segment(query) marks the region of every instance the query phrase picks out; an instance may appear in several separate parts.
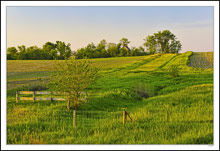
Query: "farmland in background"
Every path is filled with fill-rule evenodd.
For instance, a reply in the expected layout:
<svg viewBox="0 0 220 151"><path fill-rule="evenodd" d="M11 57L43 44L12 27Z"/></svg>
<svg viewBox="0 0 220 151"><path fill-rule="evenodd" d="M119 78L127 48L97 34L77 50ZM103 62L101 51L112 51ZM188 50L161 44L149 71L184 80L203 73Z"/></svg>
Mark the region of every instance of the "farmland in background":
<svg viewBox="0 0 220 151"><path fill-rule="evenodd" d="M190 57L190 61L189 66L196 68L201 68L205 69L209 68L213 68L213 53L211 52L194 52L192 56Z"/></svg>
<svg viewBox="0 0 220 151"><path fill-rule="evenodd" d="M213 144L213 52L201 53L188 52L181 54L166 54L135 57L125 57L97 59L91 59L92 64L101 68L101 77L91 86L87 88L88 96L87 102L81 105L78 110L78 125L81 121L81 125L77 127L73 127L73 112L67 110L65 101L50 102L46 101L33 102L31 101L21 101L16 104L15 97L15 92L19 90L29 90L34 87L41 85L41 81L45 81L54 70L53 65L56 62L66 62L64 61L51 61L13 60L7 61L7 143L10 144ZM133 119L133 122L129 121L124 126L122 123L122 107L125 107ZM169 74L169 70L172 65L177 65L179 68L179 77L173 77ZM93 121L85 121L88 114ZM167 111L169 111L169 121L167 121ZM93 122L92 126L89 125Z"/></svg>

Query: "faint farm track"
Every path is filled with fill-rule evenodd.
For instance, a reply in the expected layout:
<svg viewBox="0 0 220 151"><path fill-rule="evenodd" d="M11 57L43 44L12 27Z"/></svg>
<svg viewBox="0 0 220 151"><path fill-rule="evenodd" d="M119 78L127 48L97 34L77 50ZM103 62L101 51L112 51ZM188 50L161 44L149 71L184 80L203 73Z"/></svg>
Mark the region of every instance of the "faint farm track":
<svg viewBox="0 0 220 151"><path fill-rule="evenodd" d="M190 60L188 66L196 68L200 68L204 69L213 68L213 52L194 52L192 56L191 55Z"/></svg>
<svg viewBox="0 0 220 151"><path fill-rule="evenodd" d="M164 54L166 55L156 56L156 58L150 62L145 64L141 66L134 70L137 71L151 71L156 70L163 67L165 65L177 55L175 54Z"/></svg>

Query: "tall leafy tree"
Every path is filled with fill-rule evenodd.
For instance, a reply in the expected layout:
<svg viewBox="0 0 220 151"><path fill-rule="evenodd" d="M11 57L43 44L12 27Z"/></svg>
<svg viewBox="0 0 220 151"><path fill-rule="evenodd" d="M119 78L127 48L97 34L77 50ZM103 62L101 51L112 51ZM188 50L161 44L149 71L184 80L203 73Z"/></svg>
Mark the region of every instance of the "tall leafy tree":
<svg viewBox="0 0 220 151"><path fill-rule="evenodd" d="M58 52L56 48L56 44L55 44L51 42L47 42L43 45L43 49L47 55L47 59L51 60L58 59L58 53L57 55Z"/></svg>
<svg viewBox="0 0 220 151"><path fill-rule="evenodd" d="M119 53L119 49L117 48L120 48L119 45L118 45L114 43L108 43L108 46L107 50L110 56L112 57L116 57Z"/></svg>
<svg viewBox="0 0 220 151"><path fill-rule="evenodd" d="M19 55L18 53L18 59L21 60L28 60L28 56L26 50L26 46L22 45L20 46L18 46L18 51Z"/></svg>
<svg viewBox="0 0 220 151"><path fill-rule="evenodd" d="M120 47L120 52L119 56L129 56L129 54L130 54L128 49L126 47L122 47L121 49Z"/></svg>
<svg viewBox="0 0 220 151"><path fill-rule="evenodd" d="M106 48L107 48L107 42L104 38L103 41L102 39L98 45L97 44L96 50L94 54L95 59L96 58L105 57L109 57L109 53L108 55Z"/></svg>
<svg viewBox="0 0 220 151"><path fill-rule="evenodd" d="M120 41L120 42L123 47L127 47L130 42L130 40L129 42L127 38L122 38Z"/></svg>
<svg viewBox="0 0 220 151"><path fill-rule="evenodd" d="M70 44L69 42L66 46L65 42L57 41L56 42L56 49L58 53L58 59L61 60L68 59L71 55L71 51Z"/></svg>
<svg viewBox="0 0 220 151"><path fill-rule="evenodd" d="M76 59L81 59L85 58L86 54L86 52L85 48L79 48L81 49L77 49L76 53L75 57L76 55Z"/></svg>
<svg viewBox="0 0 220 151"><path fill-rule="evenodd" d="M17 59L18 51L15 47L11 47L7 48L7 59L10 60L16 60Z"/></svg>
<svg viewBox="0 0 220 151"><path fill-rule="evenodd" d="M36 46L31 46L27 48L26 51L27 58L30 60L47 60L48 58L47 53L42 49Z"/></svg>
<svg viewBox="0 0 220 151"><path fill-rule="evenodd" d="M144 45L149 51L152 54L156 52L167 53L178 53L181 49L182 45L181 45L180 41L178 41L175 35L168 30L163 30L165 31L160 31L151 35L147 36L145 40L144 38Z"/></svg>
<svg viewBox="0 0 220 151"><path fill-rule="evenodd" d="M141 56L145 54L144 52L144 48L140 46L139 48L133 47L131 49L131 56Z"/></svg>
<svg viewBox="0 0 220 151"><path fill-rule="evenodd" d="M153 54L156 53L158 43L157 45L157 43L156 38L152 35L153 36L148 35L145 40L144 38L144 42L145 41L143 45L146 47L149 53L149 54Z"/></svg>

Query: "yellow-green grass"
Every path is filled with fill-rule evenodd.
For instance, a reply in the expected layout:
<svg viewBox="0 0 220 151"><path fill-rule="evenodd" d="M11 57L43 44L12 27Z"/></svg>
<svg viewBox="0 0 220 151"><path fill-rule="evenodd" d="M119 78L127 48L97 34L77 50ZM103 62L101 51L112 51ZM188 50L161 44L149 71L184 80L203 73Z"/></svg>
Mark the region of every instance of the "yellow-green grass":
<svg viewBox="0 0 220 151"><path fill-rule="evenodd" d="M161 67L165 64L167 63L177 55L175 54L161 54L163 55L159 55L155 57L157 58L148 63L141 66L134 70L137 71L152 71L157 69Z"/></svg>
<svg viewBox="0 0 220 151"><path fill-rule="evenodd" d="M40 83L41 81L49 76L51 72L55 71L55 64L59 63L61 64L65 64L65 60L8 60L7 63L7 89L11 89L29 85L32 84ZM94 66L101 67L102 71L123 67L133 63L135 63L146 60L149 56L141 56L137 57L124 57L108 58L90 59Z"/></svg>
<svg viewBox="0 0 220 151"><path fill-rule="evenodd" d="M56 114L55 109L61 103L54 104L44 103L47 105L43 105L39 103L24 103L27 105L18 104L8 111L8 117L13 117L13 120L8 119L8 144L34 144L38 143L43 144L204 144L213 144L213 97L213 84L203 84L189 87L180 91L164 95L153 97L149 99L145 99L142 103L129 109L128 110L134 122L128 120L126 125L122 125L122 113L121 118L113 119L106 118L105 122L91 127L78 127L74 128L72 124L72 113L64 110L59 110L59 114ZM167 111L169 111L169 119L167 122ZM24 116L26 111L29 115L28 118ZM37 119L43 123L37 123ZM27 131L23 131L24 128Z"/></svg>
<svg viewBox="0 0 220 151"><path fill-rule="evenodd" d="M116 111L121 113L120 118L113 119L106 116L101 124L88 125L73 127L73 112L66 110L66 101L60 101L52 102L44 101L33 102L31 101L20 101L16 105L15 100L15 94L9 93L7 97L7 143L12 144L213 144L213 70L188 67L187 63L193 52L188 52L171 57L169 54L167 59L160 56L156 58L157 55L136 57L126 57L119 61L120 58L92 59L99 65L106 65L100 70L104 71L102 76L91 86L85 90L89 94L87 102L81 105L77 110L78 112L83 111L91 112L98 111ZM49 76L50 70L35 72L28 71L26 75L21 72L9 73L9 81L16 82L27 79L31 79ZM151 89L154 93L148 98L141 98L137 93L135 86L140 84L148 89ZM159 63L150 72L132 72L143 65L151 64L153 66L152 62L160 58L164 61ZM174 77L171 76L166 72L173 63L180 67L180 77ZM126 107L134 122L128 121L126 125L122 125L122 107ZM118 65L112 62L118 59ZM167 122L167 110L169 113L169 119ZM96 121L93 117L89 122ZM106 69L112 69L107 71Z"/></svg>
<svg viewBox="0 0 220 151"><path fill-rule="evenodd" d="M177 67L181 70L178 71L182 74L192 74L192 73L196 74L200 74L201 72L206 73L213 73L213 68L196 68L188 66L190 64L190 60L193 55L194 57L194 54L195 52L190 51L185 53L179 54L174 58L173 59L173 60L167 63L161 70L165 72L169 70L173 65L179 66ZM198 63L199 61L202 65L202 61L204 60L197 60ZM210 55L212 53L206 53Z"/></svg>
<svg viewBox="0 0 220 151"><path fill-rule="evenodd" d="M31 72L48 71L52 71L57 70L54 68L54 64L59 63L64 63L65 65L65 61L63 60L7 60L7 72ZM105 69L109 69L120 67L138 61L144 60L147 57L145 56L141 56L137 57L120 57L110 58L106 58L90 59L94 66L99 66Z"/></svg>
<svg viewBox="0 0 220 151"><path fill-rule="evenodd" d="M188 70L187 65L188 60L189 62L189 58L192 54L191 50L190 52L186 52L186 53L179 54L171 61L166 64L163 68L164 70L168 70L170 69L172 65L175 65L177 66L182 70L180 71L184 71Z"/></svg>

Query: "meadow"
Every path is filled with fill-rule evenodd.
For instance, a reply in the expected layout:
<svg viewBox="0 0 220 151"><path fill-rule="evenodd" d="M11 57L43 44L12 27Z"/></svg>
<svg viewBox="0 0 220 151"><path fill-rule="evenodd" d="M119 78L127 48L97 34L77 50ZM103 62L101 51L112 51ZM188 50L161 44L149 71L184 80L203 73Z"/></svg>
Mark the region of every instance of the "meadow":
<svg viewBox="0 0 220 151"><path fill-rule="evenodd" d="M28 60L7 60L7 143L10 144L213 144L213 52L201 53L187 52L179 54L159 54L135 57L122 57L110 58L90 59L93 65L101 68L100 77L95 83L86 89L88 95L87 102L80 105L77 111L76 127L73 127L73 111L66 110L66 101L60 101L51 102L47 101L20 101L16 104L15 97L16 91L27 90L32 90L40 86L42 81L47 80L51 73L55 71L53 64L56 62L64 63L66 61L54 61L44 60L40 61ZM127 110L131 117L132 121L128 118L126 124L122 124L123 112L123 107ZM173 77L170 73L170 69L174 65L178 66L178 70L179 76Z"/></svg>

